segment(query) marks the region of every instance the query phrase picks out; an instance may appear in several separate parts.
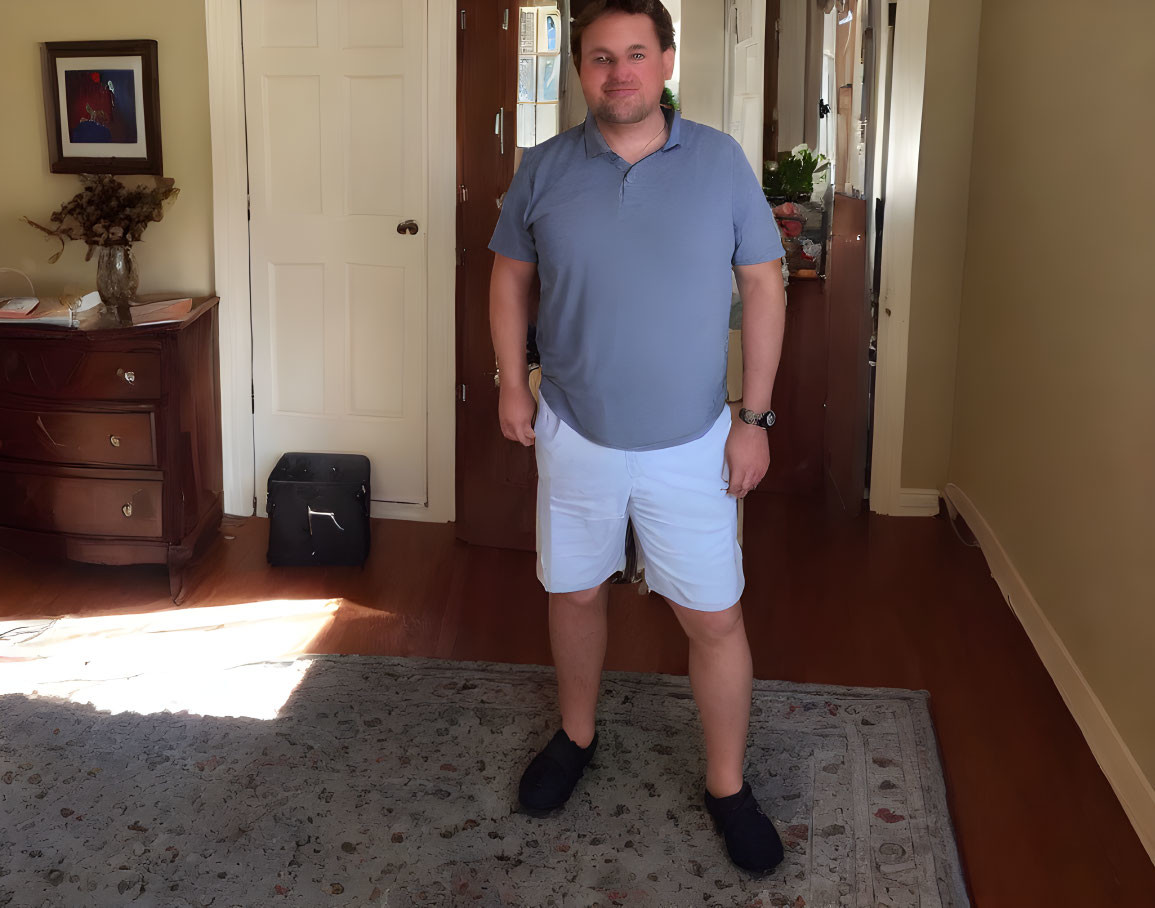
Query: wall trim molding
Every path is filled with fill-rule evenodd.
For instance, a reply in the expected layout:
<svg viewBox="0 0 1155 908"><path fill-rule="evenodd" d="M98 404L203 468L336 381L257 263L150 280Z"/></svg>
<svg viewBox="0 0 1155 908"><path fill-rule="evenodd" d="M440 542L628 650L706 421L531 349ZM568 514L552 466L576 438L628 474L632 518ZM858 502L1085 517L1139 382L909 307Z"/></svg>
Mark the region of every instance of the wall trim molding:
<svg viewBox="0 0 1155 908"><path fill-rule="evenodd" d="M924 489L902 488L899 492L897 509L891 512L893 516L905 516L934 517L940 512L940 492L936 489Z"/></svg>
<svg viewBox="0 0 1155 908"><path fill-rule="evenodd" d="M1155 863L1155 792L1103 706L1013 564L990 526L966 493L955 484L948 483L943 494L953 514L961 514L980 545L995 580L1012 610L1018 618L1084 736L1150 857Z"/></svg>
<svg viewBox="0 0 1155 908"><path fill-rule="evenodd" d="M254 513L255 483L254 427L251 409L252 345L250 314L248 238L248 182L239 0L205 0L205 23L207 43L212 170L215 293L219 298L219 332L224 505L226 513L246 517Z"/></svg>
<svg viewBox="0 0 1155 908"><path fill-rule="evenodd" d="M251 405L252 361L247 152L240 0L205 0L205 14L213 175L213 213L215 292L220 298L221 391L224 504L227 514L252 516L256 494L254 422ZM451 0L426 0L427 53L425 79L428 118L427 177L427 419L426 504L413 506L374 503L373 515L434 522L453 521L455 506L455 383L456 109L456 15Z"/></svg>
<svg viewBox="0 0 1155 908"><path fill-rule="evenodd" d="M901 470L904 433L915 218L929 21L929 0L898 0L892 68L887 174L884 190L886 223L882 241L882 267L879 299L878 338L872 462L870 481L870 510L880 514L899 515L907 513L902 506Z"/></svg>

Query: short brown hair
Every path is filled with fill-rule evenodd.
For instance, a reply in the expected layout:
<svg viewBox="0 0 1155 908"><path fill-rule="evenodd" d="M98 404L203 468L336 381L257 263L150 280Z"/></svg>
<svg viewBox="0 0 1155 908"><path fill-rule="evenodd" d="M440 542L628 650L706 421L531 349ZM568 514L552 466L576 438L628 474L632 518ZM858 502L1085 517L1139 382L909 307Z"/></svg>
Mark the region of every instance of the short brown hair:
<svg viewBox="0 0 1155 908"><path fill-rule="evenodd" d="M647 15L653 22L662 52L675 47L673 22L669 12L659 0L592 0L581 11L572 24L570 41L572 57L576 68L580 71L581 59L581 43L582 35L586 28L603 15L614 12L621 12L633 15Z"/></svg>

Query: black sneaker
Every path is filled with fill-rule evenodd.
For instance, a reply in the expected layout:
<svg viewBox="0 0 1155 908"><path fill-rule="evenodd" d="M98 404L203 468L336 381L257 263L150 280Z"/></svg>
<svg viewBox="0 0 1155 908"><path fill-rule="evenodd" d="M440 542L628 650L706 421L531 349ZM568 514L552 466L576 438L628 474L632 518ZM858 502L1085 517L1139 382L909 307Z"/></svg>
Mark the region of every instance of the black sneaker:
<svg viewBox="0 0 1155 908"><path fill-rule="evenodd" d="M724 837L729 855L734 864L753 873L765 873L771 871L782 861L784 854L783 845L773 824L764 814L753 794L750 785L745 781L739 793L723 798L715 798L706 790L704 802L718 829Z"/></svg>
<svg viewBox="0 0 1155 908"><path fill-rule="evenodd" d="M523 774L519 787L519 800L524 812L534 816L544 815L564 805L572 793L586 766L594 754L598 740L596 732L588 748L582 748L575 744L563 730L559 730L541 752L536 755Z"/></svg>

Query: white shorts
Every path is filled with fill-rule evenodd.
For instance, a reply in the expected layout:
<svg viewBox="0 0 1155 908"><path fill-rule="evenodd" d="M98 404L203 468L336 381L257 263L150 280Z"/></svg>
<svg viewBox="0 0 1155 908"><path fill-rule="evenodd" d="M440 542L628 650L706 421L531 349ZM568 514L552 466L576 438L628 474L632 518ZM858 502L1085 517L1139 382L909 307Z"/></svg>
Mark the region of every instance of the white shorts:
<svg viewBox="0 0 1155 908"><path fill-rule="evenodd" d="M737 500L726 493L725 447L732 419L727 406L709 431L699 439L669 448L639 452L617 450L592 443L562 421L541 397L535 428L538 472L537 527L538 576L548 592L563 593L595 588L625 566L624 544L627 522L631 519L648 587L679 605L702 611L719 611L737 604L744 587L741 550L737 540Z"/></svg>

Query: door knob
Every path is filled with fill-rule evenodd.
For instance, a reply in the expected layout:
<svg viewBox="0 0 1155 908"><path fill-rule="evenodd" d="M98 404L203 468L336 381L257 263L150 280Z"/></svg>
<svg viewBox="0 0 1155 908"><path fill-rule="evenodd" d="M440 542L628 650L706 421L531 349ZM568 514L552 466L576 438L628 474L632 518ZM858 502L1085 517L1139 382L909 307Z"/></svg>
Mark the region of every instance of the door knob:
<svg viewBox="0 0 1155 908"><path fill-rule="evenodd" d="M400 234L416 235L419 230L419 226L415 220L407 220L397 224L397 232Z"/></svg>

